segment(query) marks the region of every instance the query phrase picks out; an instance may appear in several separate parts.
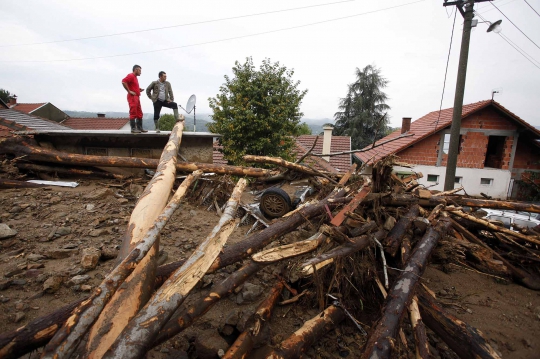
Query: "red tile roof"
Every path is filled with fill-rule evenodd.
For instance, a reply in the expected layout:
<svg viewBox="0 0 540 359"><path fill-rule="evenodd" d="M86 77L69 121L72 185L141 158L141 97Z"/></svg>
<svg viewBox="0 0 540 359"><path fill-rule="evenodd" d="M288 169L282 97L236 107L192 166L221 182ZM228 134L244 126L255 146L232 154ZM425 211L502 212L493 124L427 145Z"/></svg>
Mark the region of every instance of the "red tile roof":
<svg viewBox="0 0 540 359"><path fill-rule="evenodd" d="M351 151L351 140L349 136L332 136L330 153L333 153ZM334 169L333 171L345 172L351 167L351 154L345 154L344 155L332 156L329 163ZM309 135L302 135L297 138L297 142L307 149L311 148L316 137L318 137L318 141L313 151L313 153L321 154L323 145L323 136ZM303 155L304 152L299 155Z"/></svg>
<svg viewBox="0 0 540 359"><path fill-rule="evenodd" d="M414 136L406 137L393 141L365 152L355 153L355 156L365 163L374 164L382 158L391 154L394 154L451 125L453 112L453 108L441 110L439 118L439 111L433 111L411 123L410 134L414 134ZM536 129L513 113L505 108L497 102L492 100L486 100L471 104L463 105L462 112L462 119L473 113L489 106L493 106L503 112L522 125L540 136L540 131ZM398 130L376 142L376 144L401 136L401 130ZM365 147L366 150L372 145Z"/></svg>
<svg viewBox="0 0 540 359"><path fill-rule="evenodd" d="M30 130L34 131L45 130L45 131L52 130L69 130L69 128L59 124L53 121L29 114L12 109L0 109L0 122L7 127L11 127L15 124L22 127L20 128L15 128L15 130Z"/></svg>
<svg viewBox="0 0 540 359"><path fill-rule="evenodd" d="M70 118L62 122L62 125L78 130L118 130L120 129L129 122L129 118Z"/></svg>
<svg viewBox="0 0 540 359"><path fill-rule="evenodd" d="M15 109L22 112L29 114L39 108L45 105L47 103L17 103L16 105L12 106L11 105L11 109Z"/></svg>

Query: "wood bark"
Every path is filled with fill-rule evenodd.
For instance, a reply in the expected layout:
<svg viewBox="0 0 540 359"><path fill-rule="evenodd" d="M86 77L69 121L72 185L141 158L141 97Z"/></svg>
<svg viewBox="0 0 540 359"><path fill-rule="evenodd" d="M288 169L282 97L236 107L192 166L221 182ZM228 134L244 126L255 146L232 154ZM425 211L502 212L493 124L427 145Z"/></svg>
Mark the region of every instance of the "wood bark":
<svg viewBox="0 0 540 359"><path fill-rule="evenodd" d="M398 332L401 318L414 293L415 287L425 268L430 254L437 244L439 240L449 228L451 224L448 220L443 219L434 226L430 227L416 247L403 271L393 285L388 295L382 318L378 321L365 346L365 350L361 358L365 359L369 358L374 359L390 358L393 346L393 341Z"/></svg>
<svg viewBox="0 0 540 359"><path fill-rule="evenodd" d="M263 329L271 318L273 308L280 296L282 290L284 286L283 281L278 281L271 290L269 295L261 302L253 316L251 323L247 329L241 333L222 358L223 359L242 359L247 357L255 346L261 342L262 338Z"/></svg>
<svg viewBox="0 0 540 359"><path fill-rule="evenodd" d="M421 290L418 295L420 310L423 320L428 327L432 330L461 358L468 359L476 359L480 358L485 359L499 359L501 358L490 345L484 337L482 332L448 313L429 296Z"/></svg>
<svg viewBox="0 0 540 359"><path fill-rule="evenodd" d="M387 253L394 257L400 247L402 239L411 227L414 220L419 214L419 205L412 205L406 215L401 217L400 219L390 231L385 239L384 238L383 244Z"/></svg>
<svg viewBox="0 0 540 359"><path fill-rule="evenodd" d="M345 314L341 308L332 305L318 315L304 323L302 327L295 332L288 338L283 341L273 350L264 357L268 359L285 359L300 358L307 348L311 347L315 342L327 332L332 329L345 318Z"/></svg>
<svg viewBox="0 0 540 359"><path fill-rule="evenodd" d="M44 353L44 357L51 356L60 357L69 357L77 347L80 341L90 327L95 321L108 301L118 288L144 258L154 245L160 233L174 213L185 195L187 190L194 180L198 178L202 175L202 171L196 171L193 175L189 175L179 187L170 202L165 208L154 224L148 231L143 239L102 282L90 297L86 299L74 310L69 318L55 335L46 347Z"/></svg>
<svg viewBox="0 0 540 359"><path fill-rule="evenodd" d="M271 164L293 170L298 172L303 173L314 176L321 176L321 174L328 176L335 177L342 177L344 174L340 174L328 172L317 171L309 167L287 161L281 158L272 157L266 156L262 156L246 155L242 157L246 162L251 163L260 163Z"/></svg>
<svg viewBox="0 0 540 359"><path fill-rule="evenodd" d="M0 154L10 154L18 156L25 156L25 160L60 164L84 166L114 167L137 168L157 168L160 160L131 157L107 156L97 156L91 155L71 154L60 151L47 149L40 147L32 140L28 138L17 137L15 138L4 138L0 139ZM178 162L176 165L177 170L190 173L200 169L205 173L227 174L236 176L263 177L271 176L277 172L273 171L249 167L233 166L191 162Z"/></svg>
<svg viewBox="0 0 540 359"><path fill-rule="evenodd" d="M121 289L116 291L92 326L86 347L85 354L88 358L101 358L107 349L111 346L130 320L149 299L153 291L157 264L156 260L159 247L159 238L152 248L125 280ZM176 175L176 165L184 127L184 123L180 121L174 127L163 151L155 174L141 195L131 215L128 226L123 238L117 261L119 263L142 241L145 235L166 206Z"/></svg>
<svg viewBox="0 0 540 359"><path fill-rule="evenodd" d="M242 178L237 183L218 223L207 237L197 248L181 268L175 271L170 277L128 324L103 357L108 358L139 358L145 355L150 345L157 336L159 331L183 302L193 288L205 274L222 249L236 225L235 215L239 204L240 198L247 184L246 180Z"/></svg>
<svg viewBox="0 0 540 359"><path fill-rule="evenodd" d="M59 173L71 175L75 176L94 177L109 178L123 180L125 176L108 172L84 169L84 168L65 167L40 165L28 163L23 163L19 162L15 164L17 168L29 171L49 173Z"/></svg>
<svg viewBox="0 0 540 359"><path fill-rule="evenodd" d="M416 359L429 359L430 357L429 345L424 323L420 314L418 306L418 300L415 296L410 303L409 308L409 314L414 336L415 340L416 352Z"/></svg>

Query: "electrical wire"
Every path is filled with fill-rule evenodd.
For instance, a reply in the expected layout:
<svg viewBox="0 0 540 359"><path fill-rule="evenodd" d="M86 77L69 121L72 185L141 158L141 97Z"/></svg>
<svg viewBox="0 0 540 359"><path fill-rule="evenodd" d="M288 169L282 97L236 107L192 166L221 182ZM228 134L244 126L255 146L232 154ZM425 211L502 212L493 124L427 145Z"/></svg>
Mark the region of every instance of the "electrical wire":
<svg viewBox="0 0 540 359"><path fill-rule="evenodd" d="M538 48L540 49L540 47L531 39L516 25L495 5L491 1L491 5L495 7L507 20L523 34L528 39Z"/></svg>
<svg viewBox="0 0 540 359"><path fill-rule="evenodd" d="M484 8L489 6L487 3L486 5L483 9L482 7L482 13L486 13L490 11L496 10L495 8L491 8L484 11ZM518 1L516 0L511 0L503 4L500 4L499 7L505 6L513 2Z"/></svg>
<svg viewBox="0 0 540 359"><path fill-rule="evenodd" d="M0 60L0 63L9 63L13 62L22 63L41 63L64 62L78 61L91 60L138 55L159 52L185 48L198 46L246 38L296 29L332 22L356 17L380 12L411 5L425 1L423 0L418 0L408 3L385 8L347 16L311 23L273 30L257 33L221 39L186 45L179 46L160 49L120 54L91 57L71 59L47 60Z"/></svg>
<svg viewBox="0 0 540 359"><path fill-rule="evenodd" d="M326 6L339 4L356 1L358 0L345 0L334 2L293 8L271 11L230 17L196 22L184 24L173 25L161 27L116 33L69 39L61 40L57 40L42 42L22 44L16 44L0 45L0 47L16 47L49 44L94 39L132 34L146 32L157 31L167 29L210 23L251 17L293 11L310 8Z"/></svg>
<svg viewBox="0 0 540 359"><path fill-rule="evenodd" d="M540 16L540 14L531 6L527 0L524 0L527 5L539 16Z"/></svg>
<svg viewBox="0 0 540 359"><path fill-rule="evenodd" d="M533 57L529 55L522 49L516 44L508 38L509 37L503 35L502 33L498 33L498 35L517 51L530 62L535 66L540 69L540 66L537 65L537 63L540 64L540 62L534 59ZM481 18L484 22L488 22L482 15L477 12L474 13Z"/></svg>
<svg viewBox="0 0 540 359"><path fill-rule="evenodd" d="M441 96L440 107L437 120L435 123L434 129L436 129L438 125L439 122L442 109L442 105L445 91L445 88L448 70L451 51L453 40L454 30L456 21L457 11L455 11L453 24L452 28L451 35L450 43L448 53L446 66L443 84L442 94Z"/></svg>

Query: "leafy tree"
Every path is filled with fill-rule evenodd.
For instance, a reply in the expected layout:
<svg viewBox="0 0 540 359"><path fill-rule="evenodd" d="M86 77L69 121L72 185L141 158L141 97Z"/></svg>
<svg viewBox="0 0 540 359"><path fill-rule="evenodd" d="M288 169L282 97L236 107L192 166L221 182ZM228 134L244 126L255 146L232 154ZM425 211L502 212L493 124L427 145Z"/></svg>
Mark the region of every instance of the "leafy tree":
<svg viewBox="0 0 540 359"><path fill-rule="evenodd" d="M165 115L161 115L158 124L159 130L164 131L171 131L176 123L176 119L175 119L174 115L170 114L163 114Z"/></svg>
<svg viewBox="0 0 540 359"><path fill-rule="evenodd" d="M292 78L294 71L280 65L279 62L273 63L268 59L263 60L259 70L255 68L252 58L248 57L243 65L236 61L233 70L233 78L225 77L225 83L220 87L220 91L215 98L209 98L209 105L213 111L212 122L207 126L211 132L218 133L223 136L218 140L223 147L224 157L234 164L242 164L242 156L246 154L276 156L292 160L293 137L301 131L299 122L303 114L300 110L300 104L307 91L302 91L298 89L300 81L294 82Z"/></svg>
<svg viewBox="0 0 540 359"><path fill-rule="evenodd" d="M352 149L360 149L383 137L387 134L389 121L388 117L382 117L390 108L385 102L388 98L386 94L381 90L387 86L388 82L381 74L381 70L369 64L363 69L356 68L356 81L348 86L348 92L346 97L340 100L339 111L335 113L334 117L336 122L335 127L335 134L340 135L351 136Z"/></svg>
<svg viewBox="0 0 540 359"><path fill-rule="evenodd" d="M312 133L312 131L308 124L304 122L302 122L298 127L298 129L296 133L297 136L304 135L311 135Z"/></svg>
<svg viewBox="0 0 540 359"><path fill-rule="evenodd" d="M9 103L9 99L12 94L8 91L4 89L0 89L0 97L6 104Z"/></svg>

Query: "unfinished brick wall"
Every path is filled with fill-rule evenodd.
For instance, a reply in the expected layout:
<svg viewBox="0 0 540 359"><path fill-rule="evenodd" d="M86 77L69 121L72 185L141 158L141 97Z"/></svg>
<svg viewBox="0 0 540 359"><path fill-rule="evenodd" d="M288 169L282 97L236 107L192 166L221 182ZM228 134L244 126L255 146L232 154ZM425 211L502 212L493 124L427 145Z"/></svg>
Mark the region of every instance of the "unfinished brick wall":
<svg viewBox="0 0 540 359"><path fill-rule="evenodd" d="M402 151L397 153L401 161L411 164L426 165L435 166L437 163L437 159L439 147L439 142L441 137L440 134L435 134L425 139Z"/></svg>
<svg viewBox="0 0 540 359"><path fill-rule="evenodd" d="M479 111L468 117L462 120L462 124L461 127L464 128L494 130L515 130L518 128L513 121L509 119L503 114L491 107L489 107Z"/></svg>
<svg viewBox="0 0 540 359"><path fill-rule="evenodd" d="M519 136L513 166L514 169L525 169L540 170L540 148L533 141L530 137L526 136Z"/></svg>

